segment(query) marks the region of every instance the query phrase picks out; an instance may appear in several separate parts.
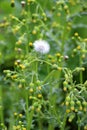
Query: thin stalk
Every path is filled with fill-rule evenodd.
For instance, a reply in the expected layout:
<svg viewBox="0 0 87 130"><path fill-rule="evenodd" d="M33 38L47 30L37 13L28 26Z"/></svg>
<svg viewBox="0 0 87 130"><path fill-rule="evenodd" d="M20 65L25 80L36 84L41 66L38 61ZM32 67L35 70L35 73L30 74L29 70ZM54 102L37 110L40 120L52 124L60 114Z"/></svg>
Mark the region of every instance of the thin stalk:
<svg viewBox="0 0 87 130"><path fill-rule="evenodd" d="M78 115L78 130L80 130L80 124L79 126L80 121L80 117Z"/></svg>
<svg viewBox="0 0 87 130"><path fill-rule="evenodd" d="M61 126L60 130L65 130L65 128L67 117L67 113L65 113L63 121L61 125Z"/></svg>
<svg viewBox="0 0 87 130"><path fill-rule="evenodd" d="M38 117L38 122L39 130L43 130L42 121L40 118L40 114Z"/></svg>
<svg viewBox="0 0 87 130"><path fill-rule="evenodd" d="M81 70L80 73L80 83L83 83L83 75ZM82 60L81 55L79 59L80 65L81 67L82 64Z"/></svg>
<svg viewBox="0 0 87 130"><path fill-rule="evenodd" d="M82 70L80 73L80 83L83 83L83 79Z"/></svg>
<svg viewBox="0 0 87 130"><path fill-rule="evenodd" d="M38 60L36 63L36 72L38 75Z"/></svg>
<svg viewBox="0 0 87 130"><path fill-rule="evenodd" d="M45 63L51 66L53 66L51 63L44 60L38 59L37 58L33 60L27 65L29 66L33 63L38 61L39 62Z"/></svg>
<svg viewBox="0 0 87 130"><path fill-rule="evenodd" d="M29 115L28 106L29 106L28 101L28 95L26 91L26 114L27 126L27 130L29 127L29 120L28 117L29 119Z"/></svg>
<svg viewBox="0 0 87 130"><path fill-rule="evenodd" d="M2 102L3 104L2 98L3 100L2 95L2 87L0 85L0 105L1 103L0 108L0 120L3 124L4 122L4 118L3 113L3 109Z"/></svg>
<svg viewBox="0 0 87 130"><path fill-rule="evenodd" d="M33 110L29 112L29 108L28 97L28 93L26 91L26 116L27 126L27 130L30 130L31 128L33 115L34 111Z"/></svg>
<svg viewBox="0 0 87 130"><path fill-rule="evenodd" d="M54 130L54 128L52 124L49 124L49 126L48 130Z"/></svg>
<svg viewBox="0 0 87 130"><path fill-rule="evenodd" d="M52 70L46 77L43 82L43 84L48 80L55 71L56 70Z"/></svg>

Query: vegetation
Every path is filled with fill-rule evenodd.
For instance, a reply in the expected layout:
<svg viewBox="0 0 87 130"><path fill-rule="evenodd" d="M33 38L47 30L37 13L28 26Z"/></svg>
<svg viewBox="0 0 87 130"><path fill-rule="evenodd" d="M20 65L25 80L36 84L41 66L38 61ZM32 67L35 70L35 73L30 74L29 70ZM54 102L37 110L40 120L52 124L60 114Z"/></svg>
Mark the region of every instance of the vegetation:
<svg viewBox="0 0 87 130"><path fill-rule="evenodd" d="M87 67L87 1L85 0L29 0L23 1L25 0L1 0L0 3L0 67L0 130L87 130Z"/></svg>

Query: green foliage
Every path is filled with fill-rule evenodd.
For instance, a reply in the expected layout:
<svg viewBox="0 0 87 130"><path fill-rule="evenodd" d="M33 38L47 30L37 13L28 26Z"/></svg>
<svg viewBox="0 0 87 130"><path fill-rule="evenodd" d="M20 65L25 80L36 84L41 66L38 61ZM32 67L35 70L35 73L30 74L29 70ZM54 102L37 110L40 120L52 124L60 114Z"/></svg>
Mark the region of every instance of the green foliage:
<svg viewBox="0 0 87 130"><path fill-rule="evenodd" d="M87 130L87 80L86 76L87 72L87 23L86 17L87 11L87 2L83 0L44 0L46 1L38 0L26 0L28 1L11 0L3 1L1 0L0 7L0 13L1 11L0 20L0 129L3 130L53 130L59 129L60 130L72 130L70 129L79 130Z"/></svg>

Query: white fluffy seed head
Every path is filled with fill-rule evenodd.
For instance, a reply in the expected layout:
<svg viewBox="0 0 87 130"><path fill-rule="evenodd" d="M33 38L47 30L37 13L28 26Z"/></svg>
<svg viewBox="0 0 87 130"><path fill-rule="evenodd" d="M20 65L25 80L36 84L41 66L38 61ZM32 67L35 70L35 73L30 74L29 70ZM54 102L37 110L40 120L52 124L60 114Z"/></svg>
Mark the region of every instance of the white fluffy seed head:
<svg viewBox="0 0 87 130"><path fill-rule="evenodd" d="M23 7L24 7L26 3L25 1L21 1L22 8Z"/></svg>
<svg viewBox="0 0 87 130"><path fill-rule="evenodd" d="M25 1L21 1L21 4L25 4Z"/></svg>
<svg viewBox="0 0 87 130"><path fill-rule="evenodd" d="M43 40L37 40L32 44L34 45L34 49L35 51L43 54L47 54L50 50L50 46L47 41Z"/></svg>

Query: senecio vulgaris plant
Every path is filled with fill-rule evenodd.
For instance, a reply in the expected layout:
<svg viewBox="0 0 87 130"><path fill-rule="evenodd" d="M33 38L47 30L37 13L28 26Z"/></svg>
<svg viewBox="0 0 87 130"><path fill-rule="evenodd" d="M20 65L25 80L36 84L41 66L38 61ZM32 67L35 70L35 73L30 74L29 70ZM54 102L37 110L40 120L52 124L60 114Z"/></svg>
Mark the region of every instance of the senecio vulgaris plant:
<svg viewBox="0 0 87 130"><path fill-rule="evenodd" d="M44 1L44 6L42 1L32 0L25 1L21 1L20 6L21 4L21 11L18 16L11 14L5 20L0 26L2 30L6 29L7 33L6 34L11 35L14 39L13 45L9 43L10 48L10 52L14 53L13 61L14 59L14 64L12 69L3 69L3 75L4 75L2 79L5 85L9 86L7 91L11 99L6 102L10 101L10 106L5 106L3 96L1 96L0 119L1 123L0 128L2 130L39 130L54 130L58 129L59 130L70 129L83 130L81 129L87 130L87 81L83 74L86 74L87 46L87 39L80 36L78 32L71 33L76 24L74 22L79 14L81 18L84 11L85 2L79 0L71 1L73 0L60 1L62 0L54 1ZM12 0L10 5L16 9L16 1ZM1 86L0 94L4 91ZM48 8L45 6L49 5ZM0 56L3 58L3 55ZM3 111L6 110L6 112Z"/></svg>

